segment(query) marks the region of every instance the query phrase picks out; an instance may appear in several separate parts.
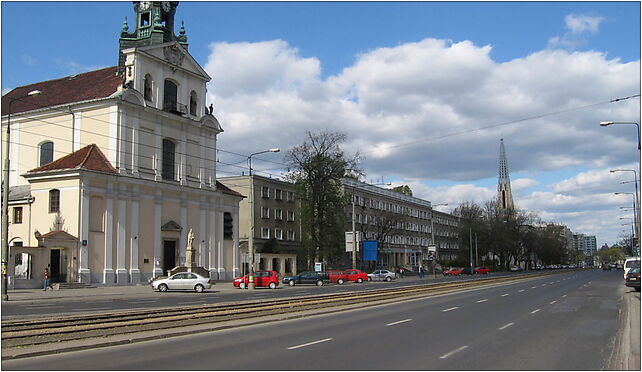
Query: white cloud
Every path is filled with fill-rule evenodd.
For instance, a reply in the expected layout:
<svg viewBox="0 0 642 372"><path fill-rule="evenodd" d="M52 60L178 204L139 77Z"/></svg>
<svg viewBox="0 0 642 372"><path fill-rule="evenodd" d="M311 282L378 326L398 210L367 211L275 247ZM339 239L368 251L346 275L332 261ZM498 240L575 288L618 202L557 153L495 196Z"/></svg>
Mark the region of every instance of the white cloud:
<svg viewBox="0 0 642 372"><path fill-rule="evenodd" d="M565 17L565 26L568 31L562 36L557 36L550 38L548 44L549 48L562 48L572 50L579 48L587 43L587 36L598 32L600 25L604 20L604 17L598 16L570 14Z"/></svg>

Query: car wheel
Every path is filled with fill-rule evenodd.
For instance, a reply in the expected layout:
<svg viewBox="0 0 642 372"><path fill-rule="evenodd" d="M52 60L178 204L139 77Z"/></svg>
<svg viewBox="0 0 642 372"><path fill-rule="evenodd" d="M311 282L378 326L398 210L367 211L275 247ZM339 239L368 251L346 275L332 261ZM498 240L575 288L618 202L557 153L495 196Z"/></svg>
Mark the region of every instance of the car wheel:
<svg viewBox="0 0 642 372"><path fill-rule="evenodd" d="M357 283L362 283L363 281L363 279L362 278L358 278L357 281Z"/></svg>
<svg viewBox="0 0 642 372"><path fill-rule="evenodd" d="M198 293L202 293L204 290L204 286L200 284L197 284L194 288L194 290Z"/></svg>
<svg viewBox="0 0 642 372"><path fill-rule="evenodd" d="M389 276L387 276L385 279L385 281L389 282L393 279Z"/></svg>
<svg viewBox="0 0 642 372"><path fill-rule="evenodd" d="M317 286L323 286L323 282L322 280L318 280L316 283Z"/></svg>
<svg viewBox="0 0 642 372"><path fill-rule="evenodd" d="M635 287L635 289L638 293L639 292L641 291L641 287Z"/></svg>
<svg viewBox="0 0 642 372"><path fill-rule="evenodd" d="M339 284L343 284L344 283L344 279L338 279L337 283Z"/></svg>
<svg viewBox="0 0 642 372"><path fill-rule="evenodd" d="M275 289L277 286L278 285L274 282L272 282L269 284L269 288L271 289Z"/></svg>
<svg viewBox="0 0 642 372"><path fill-rule="evenodd" d="M288 282L289 286L294 286L295 285L295 281L293 280L291 280Z"/></svg>
<svg viewBox="0 0 642 372"><path fill-rule="evenodd" d="M168 290L168 286L165 284L161 284L158 286L158 290L161 292L166 292Z"/></svg>
<svg viewBox="0 0 642 372"><path fill-rule="evenodd" d="M242 281L239 285L239 288L244 289L246 288L246 284L243 282Z"/></svg>

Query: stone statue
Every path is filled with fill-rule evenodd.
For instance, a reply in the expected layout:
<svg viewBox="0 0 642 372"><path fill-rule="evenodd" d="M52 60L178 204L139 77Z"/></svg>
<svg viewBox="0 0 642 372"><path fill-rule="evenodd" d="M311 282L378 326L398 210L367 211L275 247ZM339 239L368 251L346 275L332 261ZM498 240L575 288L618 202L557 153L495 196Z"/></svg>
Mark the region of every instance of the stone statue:
<svg viewBox="0 0 642 372"><path fill-rule="evenodd" d="M189 271L191 268L195 266L195 260L193 248L194 234L192 229L190 229L188 234L186 252L186 265Z"/></svg>

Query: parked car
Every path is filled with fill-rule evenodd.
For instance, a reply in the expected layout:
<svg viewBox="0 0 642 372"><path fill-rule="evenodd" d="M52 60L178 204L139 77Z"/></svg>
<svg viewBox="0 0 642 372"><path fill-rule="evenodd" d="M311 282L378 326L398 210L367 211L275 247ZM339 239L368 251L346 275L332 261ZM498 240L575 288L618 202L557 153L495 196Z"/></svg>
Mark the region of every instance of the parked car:
<svg viewBox="0 0 642 372"><path fill-rule="evenodd" d="M466 267L462 269L460 274L463 275L474 275L475 273L474 269L470 267Z"/></svg>
<svg viewBox="0 0 642 372"><path fill-rule="evenodd" d="M474 269L475 273L480 274L488 274L490 271L490 269L486 267L480 266L482 267L478 267Z"/></svg>
<svg viewBox="0 0 642 372"><path fill-rule="evenodd" d="M192 272L180 272L182 273L177 273L169 277L160 279L153 280L151 284L152 288L161 292L165 292L169 290L193 290L200 293L206 289L210 289L215 282L211 279Z"/></svg>
<svg viewBox="0 0 642 372"><path fill-rule="evenodd" d="M361 271L356 269L352 269L350 270L346 270L345 272L347 276L347 280L350 281L354 282L361 283L365 281L371 280L367 273Z"/></svg>
<svg viewBox="0 0 642 372"><path fill-rule="evenodd" d="M444 270L443 273L444 276L457 276L461 275L463 269L461 268L454 268L452 269Z"/></svg>
<svg viewBox="0 0 642 372"><path fill-rule="evenodd" d="M270 289L274 289L278 286L279 282L278 272L271 270L262 270L260 271L255 271L253 281L255 287L269 287ZM245 290L249 285L249 274L244 275L244 276L234 279L233 283L234 287L238 287Z"/></svg>
<svg viewBox="0 0 642 372"><path fill-rule="evenodd" d="M347 274L343 271L327 271L328 276L331 283L343 284L344 282L348 280L348 278Z"/></svg>
<svg viewBox="0 0 642 372"><path fill-rule="evenodd" d="M289 286L293 286L297 284L315 284L319 286L330 283L330 279L327 273L325 272L306 271L292 276L284 277L283 282L284 284L288 284Z"/></svg>
<svg viewBox="0 0 642 372"><path fill-rule="evenodd" d="M370 280L390 281L396 279L396 273L392 272L388 270L381 269L377 269L379 270L376 270L372 273L368 274Z"/></svg>
<svg viewBox="0 0 642 372"><path fill-rule="evenodd" d="M631 268L626 275L625 280L625 284L626 286L635 288L635 290L639 292L641 288L640 287L640 283L641 277L640 268L639 266L637 267Z"/></svg>
<svg viewBox="0 0 642 372"><path fill-rule="evenodd" d="M522 271L522 268L518 266L511 266L510 269L510 271L514 272L521 271Z"/></svg>
<svg viewBox="0 0 642 372"><path fill-rule="evenodd" d="M634 258L629 258L625 260L624 267L624 278L626 278L626 276L629 270L636 267L640 268L640 260L639 256Z"/></svg>

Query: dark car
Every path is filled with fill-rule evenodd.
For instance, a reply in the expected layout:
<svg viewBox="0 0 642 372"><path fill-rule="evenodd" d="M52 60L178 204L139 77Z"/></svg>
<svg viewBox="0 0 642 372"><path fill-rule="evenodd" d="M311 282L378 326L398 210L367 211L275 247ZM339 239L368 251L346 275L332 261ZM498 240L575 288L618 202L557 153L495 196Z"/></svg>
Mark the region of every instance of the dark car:
<svg viewBox="0 0 642 372"><path fill-rule="evenodd" d="M639 292L641 288L640 285L640 275L641 277L640 267L635 267L637 268L632 268L626 275L625 284L627 287L631 287L635 288L635 290Z"/></svg>
<svg viewBox="0 0 642 372"><path fill-rule="evenodd" d="M461 274L462 275L471 275L475 274L475 271L470 267L466 267L462 269Z"/></svg>
<svg viewBox="0 0 642 372"><path fill-rule="evenodd" d="M296 275L286 277L283 279L283 283L288 285L293 286L297 284L314 284L318 286L321 286L325 284L329 284L330 280L329 276L326 272L322 272L306 271L308 272L303 272Z"/></svg>

